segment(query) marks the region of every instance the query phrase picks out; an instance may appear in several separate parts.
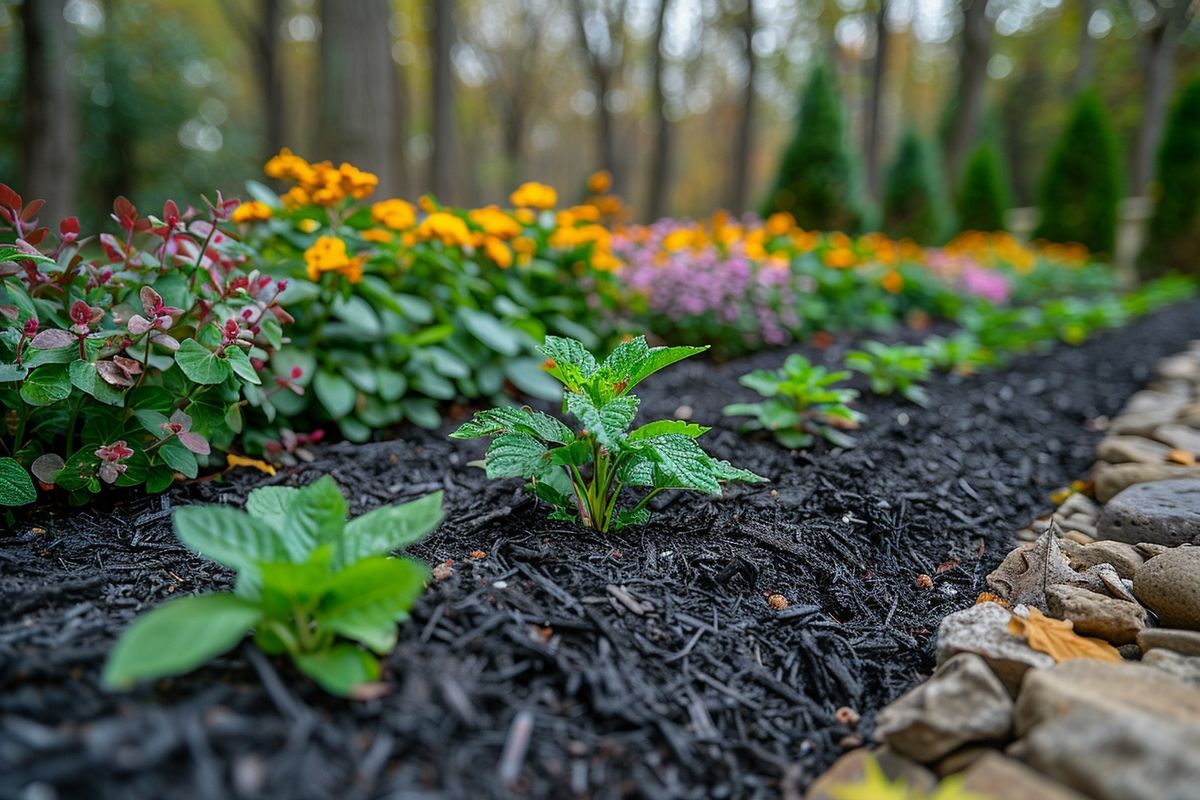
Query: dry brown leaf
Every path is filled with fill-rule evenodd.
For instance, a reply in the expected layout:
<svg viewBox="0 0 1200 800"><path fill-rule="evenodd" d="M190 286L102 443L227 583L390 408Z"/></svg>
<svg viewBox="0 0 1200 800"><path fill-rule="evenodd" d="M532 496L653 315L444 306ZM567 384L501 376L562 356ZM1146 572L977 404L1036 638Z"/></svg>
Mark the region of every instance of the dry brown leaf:
<svg viewBox="0 0 1200 800"><path fill-rule="evenodd" d="M1186 466L1197 466L1197 460L1196 454L1188 450L1177 448L1170 451L1165 457L1166 461L1179 464Z"/></svg>
<svg viewBox="0 0 1200 800"><path fill-rule="evenodd" d="M939 565L935 570L936 574L943 574L958 567L961 563L960 559L956 557L952 557Z"/></svg>
<svg viewBox="0 0 1200 800"><path fill-rule="evenodd" d="M1008 633L1026 639L1032 649L1049 655L1058 663L1073 659L1084 658L1116 663L1125 661L1119 653L1111 644L1099 639L1083 637L1075 633L1071 621L1048 618L1039 609L1030 607L1027 619L1014 615L1008 625Z"/></svg>
<svg viewBox="0 0 1200 800"><path fill-rule="evenodd" d="M1074 570L1060 548L1057 537L1058 525L1052 521L1048 529L1033 543L1021 546L1009 553L996 570L987 576L986 581L991 590L1013 606L1023 605L1047 609L1045 590L1048 586L1059 584L1078 586L1102 593L1106 590L1095 566L1081 573Z"/></svg>

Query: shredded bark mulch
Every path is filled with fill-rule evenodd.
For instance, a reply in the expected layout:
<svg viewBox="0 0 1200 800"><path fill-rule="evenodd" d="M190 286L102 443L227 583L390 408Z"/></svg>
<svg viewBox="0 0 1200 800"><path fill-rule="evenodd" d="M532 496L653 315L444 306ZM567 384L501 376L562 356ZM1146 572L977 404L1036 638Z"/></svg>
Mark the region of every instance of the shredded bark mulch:
<svg viewBox="0 0 1200 800"><path fill-rule="evenodd" d="M695 421L716 426L703 440L714 454L772 478L769 486L729 488L723 497L663 496L650 525L603 537L551 521L516 481L490 482L470 463L484 446L409 429L397 440L365 446L338 444L319 449L316 462L269 477L248 471L176 488L166 495L80 509L38 508L0 538L0 798L198 798L459 798L502 797L795 798L830 762L869 733L876 710L929 674L936 626L945 615L973 603L986 575L1012 545L1012 532L1051 507L1047 495L1088 468L1097 435L1086 423L1116 410L1146 380L1153 361L1200 335L1200 301L1171 308L1077 347L1021 358L1008 370L934 381L930 408L867 395L859 406L869 415L855 449L790 453L763 436L744 438L719 413L725 403L753 397L735 379L750 368L778 365L779 351L724 364L687 361L644 383L642 419L670 416L686 405ZM349 492L354 513L444 488L448 520L412 553L432 566L452 559L452 575L429 587L384 669L393 692L369 701L338 701L247 644L190 675L114 696L97 684L105 653L134 616L174 595L228 587L231 575L182 549L170 531L171 508L193 502L240 502L256 485L302 485L329 473ZM842 340L813 360L836 360L854 341ZM781 611L767 601L777 593L789 601Z"/></svg>

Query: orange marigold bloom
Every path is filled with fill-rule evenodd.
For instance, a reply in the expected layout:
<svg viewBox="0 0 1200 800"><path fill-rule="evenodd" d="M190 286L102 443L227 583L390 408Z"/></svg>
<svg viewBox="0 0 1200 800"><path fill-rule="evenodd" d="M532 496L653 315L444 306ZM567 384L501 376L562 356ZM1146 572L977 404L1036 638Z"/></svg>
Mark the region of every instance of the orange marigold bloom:
<svg viewBox="0 0 1200 800"><path fill-rule="evenodd" d="M513 259L513 252L498 237L488 236L484 238L483 249L488 258L502 269L507 269L512 265Z"/></svg>
<svg viewBox="0 0 1200 800"><path fill-rule="evenodd" d="M258 201L250 201L241 204L234 210L230 218L235 223L245 223L265 221L270 219L272 215L272 208L265 203Z"/></svg>
<svg viewBox="0 0 1200 800"><path fill-rule="evenodd" d="M892 269L887 272L881 280L881 284L886 291L891 294L897 294L904 288L904 279L898 271Z"/></svg>
<svg viewBox="0 0 1200 800"><path fill-rule="evenodd" d="M551 187L537 182L526 182L517 188L510 196L510 201L515 208L552 209L557 203L557 191Z"/></svg>
<svg viewBox="0 0 1200 800"><path fill-rule="evenodd" d="M361 235L364 240L375 243L384 244L388 244L392 242L394 238L394 234L390 231L380 228L373 228L362 231Z"/></svg>
<svg viewBox="0 0 1200 800"><path fill-rule="evenodd" d="M854 252L847 247L835 247L824 252L823 259L825 264L831 268L844 269L854 266L857 260Z"/></svg>
<svg viewBox="0 0 1200 800"><path fill-rule="evenodd" d="M327 272L335 272L343 275L349 279L351 283L358 283L362 277L362 259L358 257L349 257L346 244L341 238L330 236L321 236L304 254L309 280L318 281L321 275Z"/></svg>
<svg viewBox="0 0 1200 800"><path fill-rule="evenodd" d="M432 240L436 239L448 246L468 247L472 245L473 237L465 221L456 215L446 212L435 212L427 216L417 227L416 233L419 238L427 240Z"/></svg>
<svg viewBox="0 0 1200 800"><path fill-rule="evenodd" d="M390 229L400 231L407 230L416 224L416 207L410 203L401 199L390 199L374 203L371 207L371 214L374 221Z"/></svg>
<svg viewBox="0 0 1200 800"><path fill-rule="evenodd" d="M610 172L606 170L600 170L590 175L587 181L587 188L589 192L594 195L601 195L606 193L611 189L613 180Z"/></svg>
<svg viewBox="0 0 1200 800"><path fill-rule="evenodd" d="M468 216L470 221L481 228L485 234L505 240L513 239L523 232L523 226L509 214L494 205L469 211Z"/></svg>

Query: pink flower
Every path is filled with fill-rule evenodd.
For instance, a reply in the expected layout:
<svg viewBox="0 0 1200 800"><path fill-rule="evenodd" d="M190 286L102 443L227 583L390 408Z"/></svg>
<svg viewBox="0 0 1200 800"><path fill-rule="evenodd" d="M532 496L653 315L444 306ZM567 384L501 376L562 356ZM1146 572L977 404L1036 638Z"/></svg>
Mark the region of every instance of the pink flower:
<svg viewBox="0 0 1200 800"><path fill-rule="evenodd" d="M180 410L176 410L168 422L162 423L161 428L167 435L167 437L174 436L189 450L198 455L208 455L211 451L210 445L204 437L191 431L192 421L191 417Z"/></svg>
<svg viewBox="0 0 1200 800"><path fill-rule="evenodd" d="M101 479L107 483L112 484L127 470L128 466L122 462L131 457L134 453L124 440L119 440L109 445L102 446L95 451L95 455L101 460L99 475Z"/></svg>

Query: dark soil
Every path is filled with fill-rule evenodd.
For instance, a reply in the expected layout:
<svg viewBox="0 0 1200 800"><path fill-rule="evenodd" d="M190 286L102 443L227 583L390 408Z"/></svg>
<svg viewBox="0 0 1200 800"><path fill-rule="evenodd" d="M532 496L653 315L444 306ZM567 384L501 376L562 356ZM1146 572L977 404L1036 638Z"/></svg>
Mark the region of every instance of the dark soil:
<svg viewBox="0 0 1200 800"><path fill-rule="evenodd" d="M985 576L1012 544L1012 532L1049 509L1048 493L1087 470L1096 438L1087 421L1113 412L1148 377L1151 363L1200 335L1200 301L1172 308L1083 345L1020 359L1009 371L934 381L928 411L894 399L867 397L861 406L870 415L854 449L791 454L763 438L744 439L720 422L722 404L751 397L735 381L747 368L776 365L780 352L720 365L688 361L645 383L642 417L668 416L689 405L696 421L719 426L705 438L713 453L772 478L770 486L728 489L723 499L680 494L665 499L649 526L604 537L551 522L515 481L489 482L469 463L483 446L410 430L401 439L369 446L331 445L313 463L269 478L247 470L175 489L167 495L72 512L43 509L0 538L0 798L204 798L448 798L517 797L792 798L839 755L870 731L875 711L930 672L939 619L974 602ZM119 632L138 614L172 595L226 587L231 575L184 551L170 533L170 508L197 501L238 503L258 484L304 484L327 472L348 490L355 513L444 488L448 519L414 554L432 565L452 558L453 575L428 589L385 667L392 694L354 703L327 697L281 661L268 660L246 645L187 677L112 696L97 686L102 661ZM786 596L790 607L777 612L766 601L773 592ZM933 576L931 590L915 586L920 574ZM823 356L837 358L849 343L842 341Z"/></svg>

